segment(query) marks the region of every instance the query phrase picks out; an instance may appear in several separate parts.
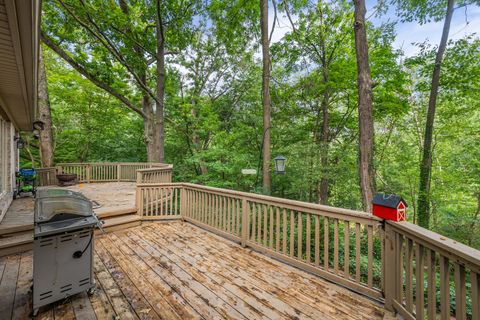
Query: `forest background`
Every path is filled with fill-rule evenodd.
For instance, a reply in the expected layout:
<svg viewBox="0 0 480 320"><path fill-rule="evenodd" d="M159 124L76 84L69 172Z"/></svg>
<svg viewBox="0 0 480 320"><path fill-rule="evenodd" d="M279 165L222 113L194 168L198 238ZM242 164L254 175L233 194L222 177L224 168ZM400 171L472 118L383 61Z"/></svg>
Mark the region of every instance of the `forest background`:
<svg viewBox="0 0 480 320"><path fill-rule="evenodd" d="M359 210L365 208L359 174L359 99L357 71L358 45L355 40L356 2L338 1L254 1L248 0L160 1L44 0L42 21L43 58L46 75L38 90L51 121L50 137L38 140L26 135L27 146L21 153L23 166L41 166L41 145L50 140L51 157L46 165L70 162L123 161L160 161L174 164L174 180L259 193ZM365 21L371 82L374 136L373 159L373 187L375 191L401 195L408 203L408 220L418 224L419 198L422 192L422 165L425 155L425 135L432 92L432 75L450 5L453 21L441 64L431 143L431 171L428 177L428 194L421 199L428 201L426 227L480 249L480 38L474 32L480 24L479 2L473 1L409 1L368 1ZM287 160L286 174L275 174L273 157L283 155ZM269 125L265 131L265 80L268 84ZM241 175L244 168L256 168L258 175ZM269 14L262 20L262 2ZM266 189L265 172L271 180ZM268 32L260 25L267 20Z"/></svg>

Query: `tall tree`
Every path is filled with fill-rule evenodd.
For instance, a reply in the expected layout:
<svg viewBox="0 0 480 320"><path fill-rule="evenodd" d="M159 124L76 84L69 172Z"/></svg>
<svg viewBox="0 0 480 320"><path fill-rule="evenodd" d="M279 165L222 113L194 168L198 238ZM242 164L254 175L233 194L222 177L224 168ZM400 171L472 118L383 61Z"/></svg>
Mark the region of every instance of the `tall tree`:
<svg viewBox="0 0 480 320"><path fill-rule="evenodd" d="M44 129L40 131L39 143L40 159L41 167L52 167L54 163L54 148L53 141L52 120L50 104L46 71L43 48L40 48L39 55L38 98L38 119L44 123Z"/></svg>
<svg viewBox="0 0 480 320"><path fill-rule="evenodd" d="M109 2L98 0L81 1L61 0L48 0L44 4L45 14L42 33L42 40L74 68L92 82L118 99L126 106L144 119L145 139L149 161L164 161L164 121L165 56L179 51L184 47L189 31L192 27L191 21L196 7L194 1L186 1L179 3L175 1L147 1L147 5L143 2ZM142 97L141 105L138 100L138 91ZM155 108L150 104L155 102Z"/></svg>
<svg viewBox="0 0 480 320"><path fill-rule="evenodd" d="M268 0L260 0L260 16L261 36L262 58L263 67L262 74L262 95L263 117L263 133L262 152L263 164L262 168L263 178L263 190L266 194L270 194L271 188L270 163L271 159L270 140L271 119L270 102L270 74L271 70L270 55L270 44L268 30Z"/></svg>
<svg viewBox="0 0 480 320"><path fill-rule="evenodd" d="M359 131L359 166L360 186L364 211L371 212L371 202L375 188L374 159L374 130L372 100L372 83L369 62L367 35L365 21L366 8L364 0L354 0L354 5L355 9L354 14L355 19L354 24L357 67L358 99Z"/></svg>
<svg viewBox="0 0 480 320"><path fill-rule="evenodd" d="M420 167L420 179L418 203L418 224L428 229L430 218L430 186L432 166L432 152L433 132L438 93L440 81L440 73L444 54L447 44L452 16L454 9L454 0L448 0L445 17L441 40L435 58L435 63L432 74L430 94L427 113L427 119L425 125L422 159Z"/></svg>

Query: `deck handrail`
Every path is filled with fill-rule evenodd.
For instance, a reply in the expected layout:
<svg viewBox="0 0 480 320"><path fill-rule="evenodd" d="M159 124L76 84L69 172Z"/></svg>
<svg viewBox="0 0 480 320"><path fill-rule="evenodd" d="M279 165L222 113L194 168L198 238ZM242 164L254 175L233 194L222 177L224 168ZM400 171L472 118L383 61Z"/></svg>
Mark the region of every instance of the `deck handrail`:
<svg viewBox="0 0 480 320"><path fill-rule="evenodd" d="M171 172L160 180L154 180L151 182L166 182L171 181L172 175L172 165L163 163L145 162L87 162L85 163L58 163L55 167L47 168L41 168L37 169L40 177L39 182L40 186L44 186L56 184L57 182L55 175L58 173L71 173L77 175L78 182L86 183L97 182L111 182L115 181L120 182L137 182L137 170L149 169L159 171L165 170L165 171Z"/></svg>
<svg viewBox="0 0 480 320"><path fill-rule="evenodd" d="M442 319L450 319L452 314L457 319L480 319L480 251L421 227L408 222L392 222L388 221L385 225L386 242L385 246L386 250L383 258L385 262L385 306L389 309L394 310L407 319L423 319L427 314L429 319L433 319L440 315ZM450 295L453 288L454 298Z"/></svg>
<svg viewBox="0 0 480 320"><path fill-rule="evenodd" d="M377 299L382 299L381 261L380 256L383 235L382 220L369 214L351 210L250 193L186 183L137 183L137 213L147 220L167 219L178 217L232 240L335 282L356 291ZM379 247L378 252L374 252L374 247ZM350 256L355 257L350 264Z"/></svg>
<svg viewBox="0 0 480 320"><path fill-rule="evenodd" d="M227 238L356 291L372 298L384 301L386 309L400 313L406 319L423 319L427 314L429 319L449 319L452 314L458 319L480 319L480 251L408 222L394 222L381 220L367 213L263 195L186 183L139 183L137 187L137 211L146 220L157 219L180 218ZM379 273L379 280L372 270L376 268Z"/></svg>

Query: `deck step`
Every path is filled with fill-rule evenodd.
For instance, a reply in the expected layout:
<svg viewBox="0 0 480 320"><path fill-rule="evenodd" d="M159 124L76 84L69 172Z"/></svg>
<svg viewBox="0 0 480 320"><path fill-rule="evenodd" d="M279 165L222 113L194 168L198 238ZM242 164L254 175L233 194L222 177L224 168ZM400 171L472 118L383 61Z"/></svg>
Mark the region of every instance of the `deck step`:
<svg viewBox="0 0 480 320"><path fill-rule="evenodd" d="M0 235L0 257L30 250L33 248L33 230L24 230L19 232ZM104 232L110 232L137 226L141 224L141 217L135 214L123 214L125 215L109 217L103 219L104 223L103 228ZM96 230L95 233L100 234L101 230Z"/></svg>
<svg viewBox="0 0 480 320"><path fill-rule="evenodd" d="M33 232L29 231L19 232L15 234L9 234L8 236L4 236L0 237L0 256L4 256L7 255L21 252L26 251L32 249L33 245Z"/></svg>
<svg viewBox="0 0 480 320"><path fill-rule="evenodd" d="M34 229L33 224L33 220L32 223L28 224L21 225L9 227L4 227L0 229L0 239L3 237L12 235L28 231L32 231Z"/></svg>
<svg viewBox="0 0 480 320"><path fill-rule="evenodd" d="M115 231L128 228L135 226L137 226L141 224L141 217L135 214L127 214L129 215L125 215L114 217L103 219L104 223L103 225L103 229L106 233L107 232ZM96 229L96 233L101 233L101 231Z"/></svg>
<svg viewBox="0 0 480 320"><path fill-rule="evenodd" d="M99 208L95 210L94 210L98 217L102 219L108 218L111 217L115 217L125 215L136 214L137 210L135 206L127 205L125 206L120 206L112 208L112 207L103 208Z"/></svg>

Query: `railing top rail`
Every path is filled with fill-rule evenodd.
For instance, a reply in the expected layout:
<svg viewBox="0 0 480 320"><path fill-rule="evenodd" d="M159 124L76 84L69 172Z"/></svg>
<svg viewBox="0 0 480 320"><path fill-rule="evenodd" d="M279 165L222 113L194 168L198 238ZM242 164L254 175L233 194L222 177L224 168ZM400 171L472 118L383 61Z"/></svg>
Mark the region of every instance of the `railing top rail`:
<svg viewBox="0 0 480 320"><path fill-rule="evenodd" d="M232 190L205 186L188 183L169 183L165 184L159 183L142 183L136 185L139 187L172 186L182 185L182 186L198 190L215 193L228 195L248 199L246 200L272 203L278 205L285 205L296 208L294 210L302 211L302 209L308 211L320 211L334 215L344 216L342 218L360 219L365 222L374 223L382 222L382 220L370 214L364 212L341 208L334 207L323 205L281 198L257 194Z"/></svg>
<svg viewBox="0 0 480 320"><path fill-rule="evenodd" d="M135 171L140 172L151 172L165 170L171 170L173 169L173 165L167 165L165 166L157 167L142 169L138 169Z"/></svg>
<svg viewBox="0 0 480 320"><path fill-rule="evenodd" d="M39 172L46 171L56 170L58 168L54 167L44 167L40 168L35 168L35 170Z"/></svg>
<svg viewBox="0 0 480 320"><path fill-rule="evenodd" d="M403 234L421 244L425 246L440 252L443 255L452 259L461 260L456 262L465 262L480 271L480 251L461 243L443 236L434 232L406 221L402 222L395 222L387 221L388 224L393 227L396 232Z"/></svg>
<svg viewBox="0 0 480 320"><path fill-rule="evenodd" d="M83 162L79 163L58 163L57 166L81 165L150 165L158 167L169 166L171 166L169 164L152 162Z"/></svg>

